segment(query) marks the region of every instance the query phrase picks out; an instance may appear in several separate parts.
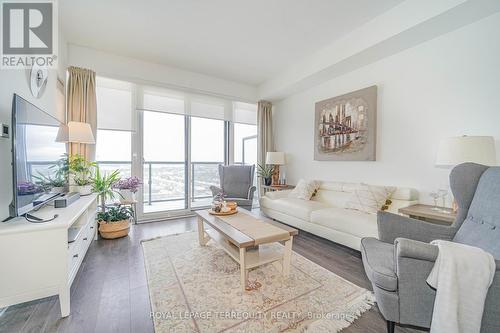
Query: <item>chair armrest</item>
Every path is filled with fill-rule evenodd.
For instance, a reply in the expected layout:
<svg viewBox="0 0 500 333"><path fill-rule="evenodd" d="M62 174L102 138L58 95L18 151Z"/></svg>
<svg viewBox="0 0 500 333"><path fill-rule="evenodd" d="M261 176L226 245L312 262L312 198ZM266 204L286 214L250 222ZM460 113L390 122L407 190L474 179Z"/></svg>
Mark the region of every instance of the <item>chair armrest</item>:
<svg viewBox="0 0 500 333"><path fill-rule="evenodd" d="M434 262L437 258L439 250L437 246L426 243L419 241L403 238L397 238L395 241L395 253L397 257L401 257L410 258L429 261Z"/></svg>
<svg viewBox="0 0 500 333"><path fill-rule="evenodd" d="M456 232L456 228L442 225L435 224L390 213L381 211L379 211L377 221L378 227L379 239L384 242L393 243L399 237L417 240L426 243L428 243L436 239L451 240Z"/></svg>
<svg viewBox="0 0 500 333"><path fill-rule="evenodd" d="M221 188L217 186L212 185L209 187L212 192L212 196L214 197L218 194L222 192L222 189Z"/></svg>
<svg viewBox="0 0 500 333"><path fill-rule="evenodd" d="M253 200L254 194L256 190L256 186L252 186L251 188L250 186L248 193L248 197L247 195L248 200Z"/></svg>
<svg viewBox="0 0 500 333"><path fill-rule="evenodd" d="M437 246L422 242L408 239L404 238L397 238L395 241L395 249L396 257L401 257L410 258L429 261L434 262L437 258L439 250ZM496 274L500 274L500 260L495 260L496 268Z"/></svg>
<svg viewBox="0 0 500 333"><path fill-rule="evenodd" d="M266 192L265 196L272 200L288 197L288 194L293 190L283 190L279 191L270 191Z"/></svg>

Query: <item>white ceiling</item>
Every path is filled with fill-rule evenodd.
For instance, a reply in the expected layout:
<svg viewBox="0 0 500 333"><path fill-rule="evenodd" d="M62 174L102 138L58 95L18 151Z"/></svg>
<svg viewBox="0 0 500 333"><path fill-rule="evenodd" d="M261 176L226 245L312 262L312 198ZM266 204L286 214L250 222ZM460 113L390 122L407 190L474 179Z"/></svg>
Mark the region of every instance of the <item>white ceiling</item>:
<svg viewBox="0 0 500 333"><path fill-rule="evenodd" d="M235 81L255 85L259 84L271 78L277 73L319 50L323 47L398 4L403 0L193 0L65 0L59 2L61 24L68 42L155 63L168 65Z"/></svg>

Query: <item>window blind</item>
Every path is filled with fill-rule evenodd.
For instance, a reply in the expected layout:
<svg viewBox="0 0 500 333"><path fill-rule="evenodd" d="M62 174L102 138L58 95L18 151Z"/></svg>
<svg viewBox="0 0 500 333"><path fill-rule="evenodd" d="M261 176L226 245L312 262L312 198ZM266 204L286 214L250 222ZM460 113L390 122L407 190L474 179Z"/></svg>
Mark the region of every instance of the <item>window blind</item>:
<svg viewBox="0 0 500 333"><path fill-rule="evenodd" d="M133 85L127 82L121 81L98 77L96 81L97 116L97 125L98 129L119 130L129 131L133 130L132 124L133 96Z"/></svg>
<svg viewBox="0 0 500 333"><path fill-rule="evenodd" d="M256 125L257 123L257 105L248 103L238 102L233 102L233 110L232 121L236 123L240 123Z"/></svg>
<svg viewBox="0 0 500 333"><path fill-rule="evenodd" d="M131 83L98 77L97 81L98 117L98 129L113 129L130 130L132 126L132 109L177 114L236 122L248 124L257 124L257 104L235 102L221 98L198 94L193 94L159 87L151 86L135 85Z"/></svg>
<svg viewBox="0 0 500 333"><path fill-rule="evenodd" d="M143 110L162 112L180 114L185 114L185 106L184 99L185 97L181 95L177 95L173 92L167 90L163 90L159 88L151 87L144 87L138 90L141 96L138 100L138 109Z"/></svg>

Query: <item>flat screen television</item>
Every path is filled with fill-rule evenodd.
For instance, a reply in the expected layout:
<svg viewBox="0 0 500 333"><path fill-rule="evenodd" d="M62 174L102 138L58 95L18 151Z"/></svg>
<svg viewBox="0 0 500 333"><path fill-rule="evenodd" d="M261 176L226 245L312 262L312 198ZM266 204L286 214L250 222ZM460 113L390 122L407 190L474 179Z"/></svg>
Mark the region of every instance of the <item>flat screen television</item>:
<svg viewBox="0 0 500 333"><path fill-rule="evenodd" d="M55 180L61 177L66 177L60 168L61 162L66 156L66 143L56 141L56 139L61 122L46 112L32 104L18 95L14 93L12 108L12 143L13 175L13 199L9 209L11 217L21 216L35 209L60 195L62 191L54 188Z"/></svg>

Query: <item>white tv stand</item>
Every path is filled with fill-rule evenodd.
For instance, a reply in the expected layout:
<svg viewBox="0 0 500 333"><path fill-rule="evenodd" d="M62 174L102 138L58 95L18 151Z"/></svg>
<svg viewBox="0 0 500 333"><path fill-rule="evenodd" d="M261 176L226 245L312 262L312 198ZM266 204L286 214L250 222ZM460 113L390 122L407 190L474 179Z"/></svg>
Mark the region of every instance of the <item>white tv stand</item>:
<svg viewBox="0 0 500 333"><path fill-rule="evenodd" d="M97 237L97 225L95 217L97 208L96 195L92 194L81 198L65 208L57 209L47 206L31 214L41 218L50 218L56 214L60 215L54 220L46 223L31 223L20 217L0 224L0 308L49 296L58 295L61 309L61 316L66 318L70 313L70 288L89 246L93 239ZM79 228L75 241L68 244L68 231L70 227Z"/></svg>

